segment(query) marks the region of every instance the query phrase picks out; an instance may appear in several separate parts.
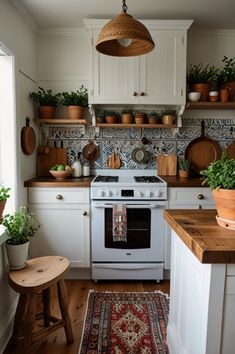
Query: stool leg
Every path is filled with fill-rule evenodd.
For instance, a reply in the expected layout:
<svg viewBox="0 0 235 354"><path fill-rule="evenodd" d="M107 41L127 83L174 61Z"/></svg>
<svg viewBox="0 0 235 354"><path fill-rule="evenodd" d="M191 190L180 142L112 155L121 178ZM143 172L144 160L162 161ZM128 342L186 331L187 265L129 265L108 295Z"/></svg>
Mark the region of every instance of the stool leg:
<svg viewBox="0 0 235 354"><path fill-rule="evenodd" d="M45 327L49 327L50 325L50 321L49 317L51 313L50 308L50 288L48 288L42 291L43 310L44 318L44 325Z"/></svg>
<svg viewBox="0 0 235 354"><path fill-rule="evenodd" d="M72 343L74 340L73 334L72 330L70 317L68 311L67 294L65 284L63 279L62 279L57 283L58 291L58 295L61 313L62 314L62 318L65 322L65 327L64 325L67 341L68 343Z"/></svg>
<svg viewBox="0 0 235 354"><path fill-rule="evenodd" d="M25 315L26 306L27 302L27 294L20 294L20 295L16 311L14 321L13 330L12 335L10 339L10 345L14 346L16 344L19 337L19 333L23 330L22 325L22 321Z"/></svg>
<svg viewBox="0 0 235 354"><path fill-rule="evenodd" d="M25 320L23 344L24 353L29 353L31 349L32 340L32 336L36 317L37 305L37 297L38 299L37 293L33 293L35 294L30 294L28 298L26 314L25 316Z"/></svg>

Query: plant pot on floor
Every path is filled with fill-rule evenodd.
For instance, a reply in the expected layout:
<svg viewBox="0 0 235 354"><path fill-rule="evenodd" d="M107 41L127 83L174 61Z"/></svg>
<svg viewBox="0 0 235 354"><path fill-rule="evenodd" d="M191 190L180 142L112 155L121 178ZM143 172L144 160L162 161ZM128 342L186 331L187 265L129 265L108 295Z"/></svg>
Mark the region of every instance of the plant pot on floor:
<svg viewBox="0 0 235 354"><path fill-rule="evenodd" d="M8 259L9 265L9 269L14 270L21 269L25 267L26 266L26 262L28 257L29 241L23 244L17 245L12 245L8 239L6 242L6 248Z"/></svg>
<svg viewBox="0 0 235 354"><path fill-rule="evenodd" d="M69 119L77 120L78 119L82 119L84 114L85 107L73 105L69 106L67 106L68 116Z"/></svg>
<svg viewBox="0 0 235 354"><path fill-rule="evenodd" d="M39 118L44 119L50 119L54 118L55 114L56 108L55 106L39 106L38 109L38 114Z"/></svg>

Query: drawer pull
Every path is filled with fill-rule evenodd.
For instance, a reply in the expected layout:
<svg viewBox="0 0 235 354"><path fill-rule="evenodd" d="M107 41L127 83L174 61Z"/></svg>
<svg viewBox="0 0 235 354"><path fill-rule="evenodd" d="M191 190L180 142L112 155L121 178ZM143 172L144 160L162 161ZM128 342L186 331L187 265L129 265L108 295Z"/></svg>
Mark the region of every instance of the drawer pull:
<svg viewBox="0 0 235 354"><path fill-rule="evenodd" d="M203 200L204 199L204 195L203 194L199 194L198 197L199 200Z"/></svg>
<svg viewBox="0 0 235 354"><path fill-rule="evenodd" d="M140 96L145 96L145 92L140 92Z"/></svg>
<svg viewBox="0 0 235 354"><path fill-rule="evenodd" d="M59 194L56 196L57 201L58 200L62 200L63 198L63 196Z"/></svg>
<svg viewBox="0 0 235 354"><path fill-rule="evenodd" d="M83 214L83 216L86 216L88 214L87 211L84 211Z"/></svg>

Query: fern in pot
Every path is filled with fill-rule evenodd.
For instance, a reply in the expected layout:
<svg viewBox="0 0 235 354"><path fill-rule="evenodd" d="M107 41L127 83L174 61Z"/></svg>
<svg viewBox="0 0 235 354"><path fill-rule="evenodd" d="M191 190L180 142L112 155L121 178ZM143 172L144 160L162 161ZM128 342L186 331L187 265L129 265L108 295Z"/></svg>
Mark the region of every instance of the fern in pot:
<svg viewBox="0 0 235 354"><path fill-rule="evenodd" d="M40 225L33 217L33 214L29 212L25 206L18 209L15 213L5 215L3 219L3 225L5 226L8 237L6 243L6 247L10 269L21 269L25 267L28 254L29 242L30 238L35 234Z"/></svg>
<svg viewBox="0 0 235 354"><path fill-rule="evenodd" d="M213 197L215 202L218 214L217 221L219 225L228 228L235 229L235 159L228 159L227 155L224 151L220 159L210 164L207 169L200 172L204 177L202 184L207 184L212 190Z"/></svg>

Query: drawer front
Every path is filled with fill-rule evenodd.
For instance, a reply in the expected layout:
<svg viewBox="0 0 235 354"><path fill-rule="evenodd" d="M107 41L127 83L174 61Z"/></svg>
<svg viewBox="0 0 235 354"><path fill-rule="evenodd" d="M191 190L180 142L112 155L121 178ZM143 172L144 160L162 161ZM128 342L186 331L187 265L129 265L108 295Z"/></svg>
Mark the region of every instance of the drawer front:
<svg viewBox="0 0 235 354"><path fill-rule="evenodd" d="M67 204L71 203L74 204L89 203L89 188L49 188L35 187L33 188L29 188L29 203L32 204L40 203L45 204Z"/></svg>
<svg viewBox="0 0 235 354"><path fill-rule="evenodd" d="M206 204L214 204L214 203L211 191L209 188L169 188L169 204L199 204L201 205Z"/></svg>

